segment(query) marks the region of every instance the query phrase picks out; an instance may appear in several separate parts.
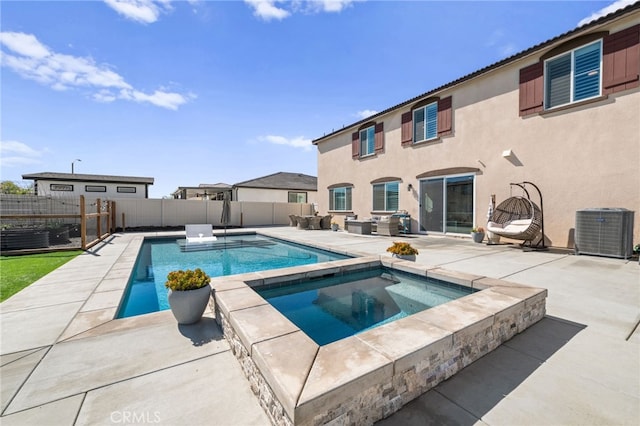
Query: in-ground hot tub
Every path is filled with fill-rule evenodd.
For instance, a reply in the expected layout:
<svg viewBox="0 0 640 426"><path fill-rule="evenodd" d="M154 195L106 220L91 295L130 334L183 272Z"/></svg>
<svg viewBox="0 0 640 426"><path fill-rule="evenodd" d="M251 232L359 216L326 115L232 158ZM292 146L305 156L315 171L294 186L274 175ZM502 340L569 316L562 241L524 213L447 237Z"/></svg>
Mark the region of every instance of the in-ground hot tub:
<svg viewBox="0 0 640 426"><path fill-rule="evenodd" d="M235 276L232 281L222 278L213 280L216 318L262 406L275 425L313 425L331 422L369 424L388 416L403 406L542 318L545 313L546 290L518 285L514 283L439 269L420 268L411 262L372 257L343 260L314 265ZM338 276L381 266L478 290L468 295L358 333L325 345L319 345L253 290L297 282L301 283L330 275Z"/></svg>

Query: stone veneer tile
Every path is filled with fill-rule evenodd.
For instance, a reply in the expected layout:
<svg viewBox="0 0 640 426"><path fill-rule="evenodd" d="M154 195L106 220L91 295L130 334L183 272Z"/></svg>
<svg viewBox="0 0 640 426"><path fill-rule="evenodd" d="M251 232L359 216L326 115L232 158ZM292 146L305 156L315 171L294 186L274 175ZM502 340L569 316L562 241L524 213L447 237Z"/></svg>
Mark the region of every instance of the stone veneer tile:
<svg viewBox="0 0 640 426"><path fill-rule="evenodd" d="M228 315L231 325L238 335L242 343L248 352L253 356L252 350L252 346L257 343L300 330L278 311L270 305L265 304L259 306L233 311Z"/></svg>
<svg viewBox="0 0 640 426"><path fill-rule="evenodd" d="M352 398L368 389L391 381L393 374L393 362L381 353L362 341L354 337L350 337L321 347L312 368L299 400L294 420L295 424L305 424L311 422L315 415L325 412L327 408L336 406Z"/></svg>
<svg viewBox="0 0 640 426"><path fill-rule="evenodd" d="M394 374L404 371L414 366L424 359L429 359L431 355L453 347L453 333L449 331L411 317L406 317L359 334L355 337L370 345L390 359L394 361Z"/></svg>
<svg viewBox="0 0 640 426"><path fill-rule="evenodd" d="M267 304L266 300L265 300L250 288L245 286L240 288L215 293L216 306L223 312L225 316L229 317L230 312L234 311Z"/></svg>
<svg viewBox="0 0 640 426"><path fill-rule="evenodd" d="M447 270L439 268L435 268L427 270L427 277L442 280L464 286L468 287L472 287L472 283L484 277L476 275L455 271Z"/></svg>
<svg viewBox="0 0 640 426"><path fill-rule="evenodd" d="M319 346L302 331L297 331L289 334L255 344L252 351L252 358L286 411L289 418L293 419L295 407L319 348Z"/></svg>

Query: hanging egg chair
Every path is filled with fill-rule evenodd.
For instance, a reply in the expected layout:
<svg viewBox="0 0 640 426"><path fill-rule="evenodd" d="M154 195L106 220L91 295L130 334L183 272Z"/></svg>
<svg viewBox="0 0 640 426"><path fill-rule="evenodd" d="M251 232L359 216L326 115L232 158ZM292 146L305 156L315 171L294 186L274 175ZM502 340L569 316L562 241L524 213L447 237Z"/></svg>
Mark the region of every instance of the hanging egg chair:
<svg viewBox="0 0 640 426"><path fill-rule="evenodd" d="M546 250L544 232L544 221L542 207L542 195L540 189L531 182L525 181L521 183L511 183L510 187L517 186L521 188L526 196L511 196L499 204L493 211L487 225L487 230L495 234L509 238L524 241L523 245L528 243L529 247L533 247L534 239L539 238L536 244L537 249ZM540 200L540 207L532 201L526 188L527 185L534 187L538 193Z"/></svg>

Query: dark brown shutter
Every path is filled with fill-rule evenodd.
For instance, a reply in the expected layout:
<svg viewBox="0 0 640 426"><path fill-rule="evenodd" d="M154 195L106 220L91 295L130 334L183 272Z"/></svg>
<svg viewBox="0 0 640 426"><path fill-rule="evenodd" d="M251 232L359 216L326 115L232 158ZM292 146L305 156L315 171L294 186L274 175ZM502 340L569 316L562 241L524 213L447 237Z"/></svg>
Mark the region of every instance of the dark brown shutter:
<svg viewBox="0 0 640 426"><path fill-rule="evenodd" d="M412 129L413 125L412 120L413 115L412 111L404 113L401 117L401 145L404 146L411 145L413 141Z"/></svg>
<svg viewBox="0 0 640 426"><path fill-rule="evenodd" d="M519 91L519 115L524 116L543 111L543 62L538 62L520 70Z"/></svg>
<svg viewBox="0 0 640 426"><path fill-rule="evenodd" d="M438 108L437 123L437 129L438 137L450 135L452 134L452 96L438 100L437 110Z"/></svg>
<svg viewBox="0 0 640 426"><path fill-rule="evenodd" d="M634 26L608 36L604 37L603 42L603 94L608 94L640 86L640 24Z"/></svg>
<svg viewBox="0 0 640 426"><path fill-rule="evenodd" d="M375 152L376 154L381 153L384 151L384 129L383 122L375 124L375 133L374 146Z"/></svg>
<svg viewBox="0 0 640 426"><path fill-rule="evenodd" d="M352 158L356 160L359 156L359 132L354 132L352 135Z"/></svg>

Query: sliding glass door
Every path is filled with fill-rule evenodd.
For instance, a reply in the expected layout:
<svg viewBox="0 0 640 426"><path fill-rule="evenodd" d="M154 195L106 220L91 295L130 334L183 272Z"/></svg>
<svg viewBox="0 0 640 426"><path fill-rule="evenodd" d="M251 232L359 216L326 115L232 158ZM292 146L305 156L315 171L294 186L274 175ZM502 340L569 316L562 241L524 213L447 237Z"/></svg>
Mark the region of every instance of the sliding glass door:
<svg viewBox="0 0 640 426"><path fill-rule="evenodd" d="M474 202L474 175L466 176L446 177L423 180L420 183L420 230L424 232L447 233L468 234L473 226Z"/></svg>

